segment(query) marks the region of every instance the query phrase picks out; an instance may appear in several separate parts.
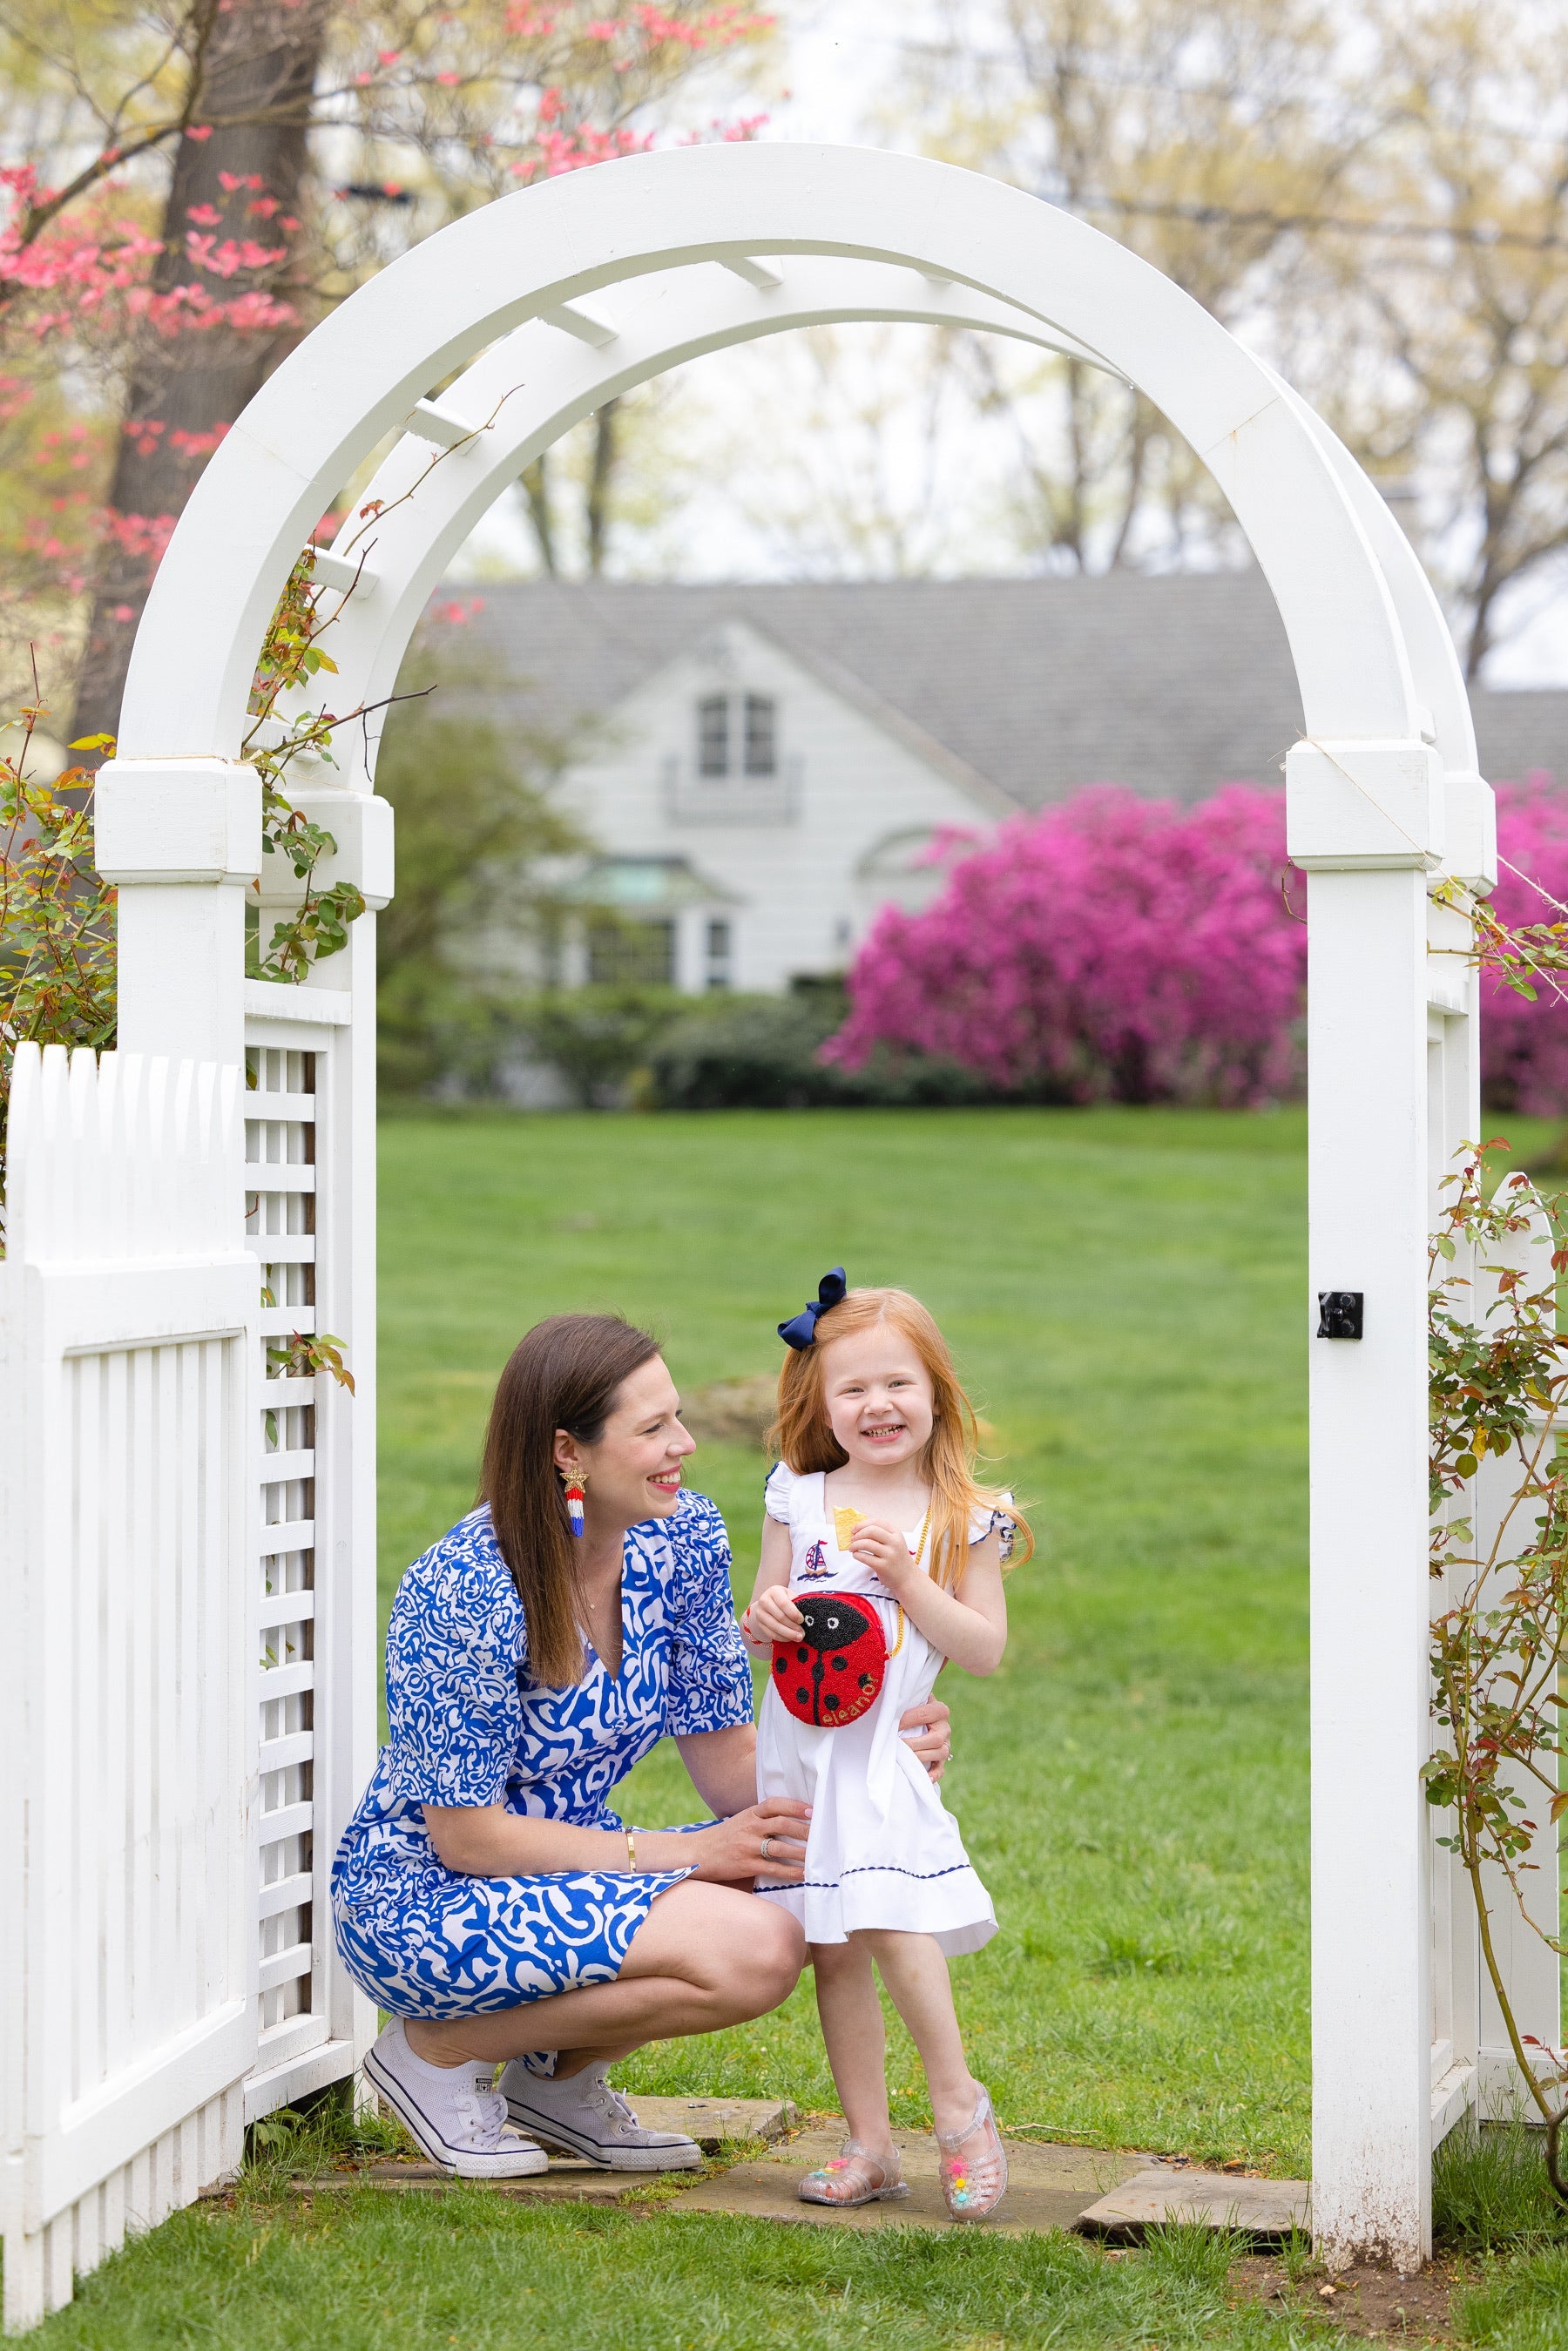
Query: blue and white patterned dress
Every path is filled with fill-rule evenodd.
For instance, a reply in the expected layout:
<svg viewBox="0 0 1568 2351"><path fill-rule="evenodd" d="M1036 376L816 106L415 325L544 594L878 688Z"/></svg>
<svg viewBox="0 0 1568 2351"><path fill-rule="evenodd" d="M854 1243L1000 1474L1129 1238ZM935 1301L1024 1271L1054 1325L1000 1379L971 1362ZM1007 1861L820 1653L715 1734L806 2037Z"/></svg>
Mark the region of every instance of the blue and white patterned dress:
<svg viewBox="0 0 1568 2351"><path fill-rule="evenodd" d="M484 1507L468 1515L404 1573L394 1602L387 1639L388 1743L339 1847L331 1878L338 1945L349 1973L393 2015L433 2018L494 2011L615 1978L655 1897L691 1872L584 1871L492 1879L452 1873L438 1861L422 1808L504 1805L516 1813L611 1831L624 1825L606 1802L610 1792L662 1736L706 1733L752 1720L752 1683L730 1596L728 1541L721 1516L708 1499L685 1492L673 1517L631 1529L623 1554L622 1672L612 1678L590 1646L583 1680L566 1690L541 1687L528 1676L524 1612Z"/></svg>

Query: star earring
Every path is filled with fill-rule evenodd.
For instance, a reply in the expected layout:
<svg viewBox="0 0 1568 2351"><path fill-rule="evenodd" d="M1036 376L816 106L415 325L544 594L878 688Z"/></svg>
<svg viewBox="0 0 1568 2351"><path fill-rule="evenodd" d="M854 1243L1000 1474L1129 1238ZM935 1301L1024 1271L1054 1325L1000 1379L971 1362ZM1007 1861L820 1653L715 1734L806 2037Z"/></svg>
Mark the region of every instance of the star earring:
<svg viewBox="0 0 1568 2351"><path fill-rule="evenodd" d="M586 1478L580 1471L574 1471L564 1482L564 1495L572 1535L580 1540L583 1535L585 1524L584 1509Z"/></svg>

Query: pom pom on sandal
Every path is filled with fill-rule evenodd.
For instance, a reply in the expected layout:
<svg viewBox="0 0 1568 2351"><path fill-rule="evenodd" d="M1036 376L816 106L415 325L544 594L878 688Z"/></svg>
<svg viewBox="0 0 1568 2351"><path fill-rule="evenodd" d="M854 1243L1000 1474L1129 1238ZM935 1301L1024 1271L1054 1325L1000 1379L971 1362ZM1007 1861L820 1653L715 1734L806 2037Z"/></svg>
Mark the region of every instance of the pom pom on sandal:
<svg viewBox="0 0 1568 2351"><path fill-rule="evenodd" d="M1008 2162L988 2091L981 2085L973 2121L960 2131L936 2134L942 2155L941 2183L949 2215L957 2222L988 2219L999 2206L1008 2186Z"/></svg>
<svg viewBox="0 0 1568 2351"><path fill-rule="evenodd" d="M799 2200L831 2207L852 2207L907 2196L909 2189L902 2176L901 2158L894 2148L891 2167L870 2156L858 2141L847 2139L841 2155L806 2175L797 2190Z"/></svg>

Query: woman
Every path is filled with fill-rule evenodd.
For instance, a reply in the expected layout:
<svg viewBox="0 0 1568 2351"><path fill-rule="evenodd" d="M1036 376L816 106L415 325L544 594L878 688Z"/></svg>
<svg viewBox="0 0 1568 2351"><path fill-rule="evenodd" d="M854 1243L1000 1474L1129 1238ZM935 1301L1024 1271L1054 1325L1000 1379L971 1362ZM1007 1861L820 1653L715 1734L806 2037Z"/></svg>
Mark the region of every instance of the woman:
<svg viewBox="0 0 1568 2351"><path fill-rule="evenodd" d="M695 1448L655 1341L615 1317L557 1316L528 1332L501 1375L486 1442L480 1505L406 1573L395 1600L386 1644L389 1741L335 1857L332 1891L339 1945L349 1972L392 2017L366 2059L367 2074L434 2161L464 2177L509 2178L546 2168L530 2131L606 2168L687 2168L702 2160L694 2140L643 2129L605 2077L609 2064L646 2041L709 2032L766 2013L789 1994L805 1958L797 1922L748 1891L757 1880L801 1881L805 1805L789 1799L757 1803L750 1678L729 1595L727 1537L712 1502L682 1489L682 1462ZM615 1784L667 1733L716 1821L664 1833L627 1829L606 1802ZM931 1700L905 1719L915 1750L938 1771L946 1753L946 1708ZM580 1537L572 1535L567 1487L582 1489Z"/></svg>

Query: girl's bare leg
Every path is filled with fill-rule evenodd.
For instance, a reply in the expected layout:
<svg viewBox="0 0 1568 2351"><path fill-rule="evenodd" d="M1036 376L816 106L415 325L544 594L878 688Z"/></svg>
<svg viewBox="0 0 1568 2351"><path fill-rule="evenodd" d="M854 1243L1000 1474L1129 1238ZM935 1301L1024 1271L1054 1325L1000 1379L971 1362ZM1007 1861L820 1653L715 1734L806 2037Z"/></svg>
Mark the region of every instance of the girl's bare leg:
<svg viewBox="0 0 1568 2351"><path fill-rule="evenodd" d="M868 1930L853 1938L868 1946L892 2000L917 2047L927 2080L936 2130L950 2132L965 2129L973 2119L979 2089L967 2065L956 2016L946 1960L933 1936L889 1930Z"/></svg>
<svg viewBox="0 0 1568 2351"><path fill-rule="evenodd" d="M414 2054L438 2066L483 2065L547 2048L571 2053L558 2071L568 2076L588 2062L630 2052L645 2042L707 2032L762 2015L779 2006L795 1986L805 1957L799 1925L781 1908L738 1889L687 1879L660 1895L631 1942L621 1974L615 1980L489 2013L439 2020L408 2020L406 2033Z"/></svg>
<svg viewBox="0 0 1568 2351"><path fill-rule="evenodd" d="M892 2158L892 2141L885 2078L885 2034L883 2016L876 1990L868 1936L852 1933L845 1943L810 1946L820 2018L831 2070L852 2137L875 2159Z"/></svg>

